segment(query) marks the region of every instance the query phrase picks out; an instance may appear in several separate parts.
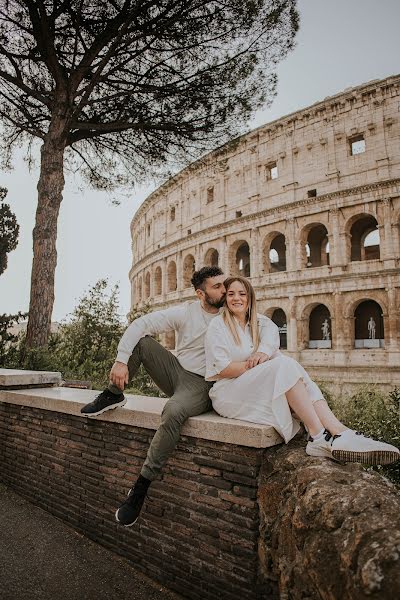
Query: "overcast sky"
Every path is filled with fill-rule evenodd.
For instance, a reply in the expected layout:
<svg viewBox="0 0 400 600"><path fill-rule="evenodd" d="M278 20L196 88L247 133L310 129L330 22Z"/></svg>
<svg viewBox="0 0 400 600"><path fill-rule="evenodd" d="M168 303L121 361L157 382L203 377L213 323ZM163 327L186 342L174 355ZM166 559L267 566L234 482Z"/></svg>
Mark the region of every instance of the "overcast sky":
<svg viewBox="0 0 400 600"><path fill-rule="evenodd" d="M278 67L278 93L271 107L257 113L249 125L250 129L309 105L348 88L373 80L400 73L400 38L399 34L400 0L299 0L301 21L295 49ZM130 190L118 195L121 205L114 207L108 194L88 190L77 178L67 178L58 227L58 264L56 274L54 320L61 320L72 311L80 296L100 278L108 278L110 284L119 283L121 314L129 311L130 293L128 274L131 264L130 235L130 222L139 205L152 190L152 186ZM0 278L0 312L28 311L32 254L32 232L36 207L37 170L29 171L21 157L16 157L13 172L0 172L0 185L9 188L7 199L16 215L20 226L19 244L16 250L9 254L8 268Z"/></svg>

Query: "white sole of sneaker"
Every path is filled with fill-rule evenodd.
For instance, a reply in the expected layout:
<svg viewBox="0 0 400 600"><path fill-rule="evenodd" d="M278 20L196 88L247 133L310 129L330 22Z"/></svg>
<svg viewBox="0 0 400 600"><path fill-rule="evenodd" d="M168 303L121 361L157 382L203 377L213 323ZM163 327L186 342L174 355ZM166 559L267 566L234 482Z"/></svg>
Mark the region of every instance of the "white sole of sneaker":
<svg viewBox="0 0 400 600"><path fill-rule="evenodd" d="M124 398L124 400L118 403L112 405L103 409L102 410L95 413L88 414L84 413L80 413L84 416L86 416L90 418L98 416L102 414L107 411L115 409L119 407L123 407L127 402L127 398Z"/></svg>
<svg viewBox="0 0 400 600"><path fill-rule="evenodd" d="M123 525L125 527L130 527L134 525L137 521L139 517L136 518L132 523L128 524L124 524L120 522L117 515L118 515L118 510L120 509L117 509L115 513L115 519L117 523Z"/></svg>
<svg viewBox="0 0 400 600"><path fill-rule="evenodd" d="M386 465L394 463L400 460L400 454L392 451L376 451L362 452L341 450L337 449L338 450L332 450L332 455L334 459L343 462L357 462L367 466Z"/></svg>

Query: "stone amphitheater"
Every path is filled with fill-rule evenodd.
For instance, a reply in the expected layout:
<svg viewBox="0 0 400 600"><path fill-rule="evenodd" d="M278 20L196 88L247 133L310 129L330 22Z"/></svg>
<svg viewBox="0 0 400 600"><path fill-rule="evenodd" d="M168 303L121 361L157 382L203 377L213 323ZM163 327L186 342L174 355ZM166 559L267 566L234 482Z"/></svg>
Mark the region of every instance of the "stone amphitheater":
<svg viewBox="0 0 400 600"><path fill-rule="evenodd" d="M167 181L142 203L131 222L133 265L130 272L132 308L139 309L148 302L156 310L194 298L190 281L193 270L204 265L220 265L226 274L241 274L249 277L256 290L260 311L272 318L280 328L282 349L304 365L312 376L340 388L371 382L387 388L400 384L400 142L400 76L392 76L355 87L255 129L198 160ZM174 345L173 334L167 334L163 341L171 349Z"/></svg>

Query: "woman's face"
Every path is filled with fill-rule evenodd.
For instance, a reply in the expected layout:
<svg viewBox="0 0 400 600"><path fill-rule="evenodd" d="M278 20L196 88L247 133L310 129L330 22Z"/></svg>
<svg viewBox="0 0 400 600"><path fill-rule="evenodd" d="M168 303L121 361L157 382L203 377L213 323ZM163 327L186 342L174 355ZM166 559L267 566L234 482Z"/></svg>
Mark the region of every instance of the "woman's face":
<svg viewBox="0 0 400 600"><path fill-rule="evenodd" d="M227 290L226 295L226 301L228 308L234 316L243 317L246 313L248 306L248 299L246 290L242 283L238 281L234 281Z"/></svg>

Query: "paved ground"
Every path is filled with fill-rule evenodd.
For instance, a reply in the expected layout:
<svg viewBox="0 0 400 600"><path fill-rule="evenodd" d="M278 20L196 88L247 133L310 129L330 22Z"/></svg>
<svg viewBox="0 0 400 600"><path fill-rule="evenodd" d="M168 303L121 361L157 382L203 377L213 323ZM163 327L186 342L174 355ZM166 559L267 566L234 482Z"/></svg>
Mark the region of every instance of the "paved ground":
<svg viewBox="0 0 400 600"><path fill-rule="evenodd" d="M0 483L0 600L93 600L179 600L180 597L168 591L137 571L124 560L79 534L56 518L28 502Z"/></svg>

